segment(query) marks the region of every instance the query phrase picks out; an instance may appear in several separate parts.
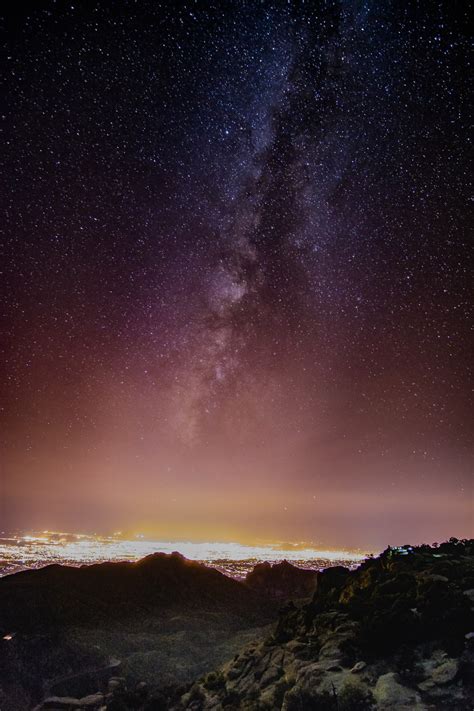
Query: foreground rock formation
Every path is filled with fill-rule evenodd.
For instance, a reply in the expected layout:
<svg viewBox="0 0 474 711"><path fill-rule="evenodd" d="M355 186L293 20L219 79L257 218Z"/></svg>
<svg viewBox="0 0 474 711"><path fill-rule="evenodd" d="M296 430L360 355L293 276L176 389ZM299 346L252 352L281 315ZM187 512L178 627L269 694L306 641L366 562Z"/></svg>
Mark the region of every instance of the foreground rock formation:
<svg viewBox="0 0 474 711"><path fill-rule="evenodd" d="M355 711L367 709L430 709L468 711L474 708L474 541L451 541L438 547L423 546L416 548L388 549L378 558L369 560L352 572L343 568L332 568L318 575L316 591L311 602L299 608L290 603L283 609L275 629L264 641L250 646L221 669L195 683L175 705L176 709L230 711L234 709L300 711Z"/></svg>

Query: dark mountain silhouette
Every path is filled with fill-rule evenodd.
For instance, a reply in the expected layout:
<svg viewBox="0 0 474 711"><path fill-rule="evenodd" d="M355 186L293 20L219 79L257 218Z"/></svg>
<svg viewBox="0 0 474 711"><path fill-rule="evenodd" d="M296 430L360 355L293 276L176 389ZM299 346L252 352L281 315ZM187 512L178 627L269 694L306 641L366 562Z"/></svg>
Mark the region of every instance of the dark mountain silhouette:
<svg viewBox="0 0 474 711"><path fill-rule="evenodd" d="M254 590L271 598L281 600L293 598L304 598L312 595L316 587L317 571L298 568L285 561L272 565L266 562L257 565L247 574L245 582L247 586Z"/></svg>
<svg viewBox="0 0 474 711"><path fill-rule="evenodd" d="M228 616L234 615L237 623L243 619L249 624L256 620L271 619L271 614L259 595L241 583L226 576L214 569L186 559L179 553L168 554L156 553L134 563L107 563L78 567L51 565L38 570L26 571L0 579L0 629L6 633L11 628L18 632L75 624L110 623L114 625L142 619L150 613L161 615L185 607L188 613L209 611L215 613L224 610Z"/></svg>
<svg viewBox="0 0 474 711"><path fill-rule="evenodd" d="M156 553L137 562L107 563L78 567L52 565L38 570L21 572L0 579L0 633L1 641L0 683L4 696L0 701L2 711L30 706L47 694L84 696L103 686L111 675L121 673L135 681L144 679L162 686L189 681L205 671L221 664L262 631L263 627L276 619L281 590L274 596L274 583L284 578L284 595L300 597L303 591L302 578L314 578L314 573L297 569L287 563L283 566L267 567L248 582L235 581L212 568L188 560L178 553L168 554Z"/></svg>

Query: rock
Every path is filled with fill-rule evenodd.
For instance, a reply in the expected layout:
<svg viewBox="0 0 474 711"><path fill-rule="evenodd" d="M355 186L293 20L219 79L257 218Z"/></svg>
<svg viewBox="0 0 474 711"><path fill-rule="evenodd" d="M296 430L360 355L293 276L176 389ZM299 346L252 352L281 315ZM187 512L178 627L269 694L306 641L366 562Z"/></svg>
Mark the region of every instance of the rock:
<svg viewBox="0 0 474 711"><path fill-rule="evenodd" d="M286 649L296 654L301 651L306 650L308 646L306 643L296 640L292 640L286 644Z"/></svg>
<svg viewBox="0 0 474 711"><path fill-rule="evenodd" d="M273 565L267 562L256 565L251 572L248 573L245 581L246 585L254 590L261 592L275 599L288 599L294 597L299 598L311 596L314 592L316 586L317 572L313 570L302 569L292 565L286 561L281 562Z"/></svg>
<svg viewBox="0 0 474 711"><path fill-rule="evenodd" d="M412 571L406 560L386 556L379 561L368 561L360 571L351 572L341 569L320 575L319 590L311 602L303 606L287 605L280 617L281 636L271 633L267 640L236 656L222 668L222 683L206 691L199 711L222 711L229 705L252 711L265 708L274 711L308 711L312 708L322 708L326 700L341 710L370 709L380 711L426 711L430 709L468 709L469 682L474 662L474 628L467 618L465 626L453 629L453 643L448 649L464 649L459 665L444 649L451 635L444 636L446 622L437 606L439 592L442 601L452 587L462 608L469 610L470 605L460 592L474 581L474 565L466 571L462 568L449 584L442 576L430 577L430 572L418 581L417 567L427 566L433 571L432 557L423 553ZM372 648L362 628L364 616L381 625ZM414 614L427 615L429 611L426 631L423 624L410 626ZM393 648L398 641L398 632L402 641L413 637L409 656L401 646ZM345 666L345 659L357 649L366 649L367 653ZM409 669L411 675L398 675L394 669ZM445 560L439 569L443 574L448 568ZM432 611L430 607L432 596L436 604ZM196 703L197 697L191 697L188 703Z"/></svg>
<svg viewBox="0 0 474 711"><path fill-rule="evenodd" d="M277 687L275 686L271 686L262 692L260 697L260 701L263 707L263 708L267 708L271 709L276 707L276 703Z"/></svg>
<svg viewBox="0 0 474 711"><path fill-rule="evenodd" d="M330 660L335 662L333 663L338 663L342 656L340 648L340 644L338 640L333 640L329 639L321 648L319 654L319 659L324 660Z"/></svg>
<svg viewBox="0 0 474 711"><path fill-rule="evenodd" d="M449 582L449 578L443 575L432 573L427 571L419 574L419 577L426 581L437 582L435 581L442 582Z"/></svg>
<svg viewBox="0 0 474 711"><path fill-rule="evenodd" d="M367 666L366 662L362 661L358 661L351 669L351 673L357 673L361 671Z"/></svg>
<svg viewBox="0 0 474 711"><path fill-rule="evenodd" d="M243 666L234 666L229 669L227 673L227 678L230 680L234 680L238 678L243 672Z"/></svg>
<svg viewBox="0 0 474 711"><path fill-rule="evenodd" d="M275 665L279 665L283 664L284 655L285 655L284 649L277 649L271 654L270 658L271 664Z"/></svg>
<svg viewBox="0 0 474 711"><path fill-rule="evenodd" d="M346 620L336 627L335 632L338 634L343 634L351 636L358 630L359 624L354 621Z"/></svg>
<svg viewBox="0 0 474 711"><path fill-rule="evenodd" d="M265 671L261 677L259 681L261 686L267 686L272 682L277 680L282 674L282 667L275 665L270 665Z"/></svg>
<svg viewBox="0 0 474 711"><path fill-rule="evenodd" d="M95 694L89 695L80 699L80 707L92 708L104 704L104 695L101 693L97 693Z"/></svg>
<svg viewBox="0 0 474 711"><path fill-rule="evenodd" d="M121 687L122 685L121 681L117 679L110 679L108 683L108 690L111 692L115 691Z"/></svg>
<svg viewBox="0 0 474 711"><path fill-rule="evenodd" d="M72 709L81 707L81 702L77 698L67 697L56 697L50 697L43 701L41 708L44 709Z"/></svg>
<svg viewBox="0 0 474 711"><path fill-rule="evenodd" d="M316 596L323 595L332 590L339 590L344 584L350 576L350 570L342 566L334 566L324 570L323 572L319 573L317 577Z"/></svg>
<svg viewBox="0 0 474 711"><path fill-rule="evenodd" d="M379 677L373 693L378 705L378 709L401 709L408 708L419 702L419 696L414 690L400 684L396 673L390 672Z"/></svg>
<svg viewBox="0 0 474 711"><path fill-rule="evenodd" d="M318 685L326 673L325 667L322 663L317 662L308 664L301 672L301 680L313 687Z"/></svg>
<svg viewBox="0 0 474 711"><path fill-rule="evenodd" d="M470 601L474 603L474 588L472 589L470 589L463 591L463 593Z"/></svg>
<svg viewBox="0 0 474 711"><path fill-rule="evenodd" d="M439 666L432 671L431 678L436 684L446 684L454 680L458 672L459 665L457 661L453 659L448 659Z"/></svg>
<svg viewBox="0 0 474 711"><path fill-rule="evenodd" d="M338 696L342 690L347 684L349 677L351 681L355 681L355 677L351 677L349 671L340 669L342 671L334 672L326 672L319 683L318 692L332 696L335 691Z"/></svg>

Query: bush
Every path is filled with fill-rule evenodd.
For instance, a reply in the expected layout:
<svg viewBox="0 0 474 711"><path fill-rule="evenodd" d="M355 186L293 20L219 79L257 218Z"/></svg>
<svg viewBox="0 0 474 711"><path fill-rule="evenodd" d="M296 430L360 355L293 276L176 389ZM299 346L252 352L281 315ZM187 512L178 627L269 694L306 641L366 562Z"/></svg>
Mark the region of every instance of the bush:
<svg viewBox="0 0 474 711"><path fill-rule="evenodd" d="M337 699L335 695L328 692L319 693L315 691L304 690L295 688L292 691L288 692L285 698L287 711L338 711Z"/></svg>
<svg viewBox="0 0 474 711"><path fill-rule="evenodd" d="M198 684L194 684L189 693L189 702L195 704L200 709L203 705L206 697L202 689Z"/></svg>
<svg viewBox="0 0 474 711"><path fill-rule="evenodd" d="M163 694L158 693L147 701L144 707L144 711L166 711L170 708L167 699ZM112 707L107 706L107 710Z"/></svg>
<svg viewBox="0 0 474 711"><path fill-rule="evenodd" d="M347 682L339 694L337 699L338 703L338 711L367 711L374 707L374 699L370 690L361 683L358 679L355 678Z"/></svg>
<svg viewBox="0 0 474 711"><path fill-rule="evenodd" d="M223 675L219 672L211 672L206 675L204 682L204 686L208 689L213 691L223 688L225 684L225 680Z"/></svg>

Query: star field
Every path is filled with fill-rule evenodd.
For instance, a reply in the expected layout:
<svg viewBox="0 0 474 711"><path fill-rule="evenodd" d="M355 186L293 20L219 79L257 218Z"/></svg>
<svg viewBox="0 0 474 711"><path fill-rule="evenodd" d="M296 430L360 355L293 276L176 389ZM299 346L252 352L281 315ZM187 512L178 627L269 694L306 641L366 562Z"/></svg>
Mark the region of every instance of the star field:
<svg viewBox="0 0 474 711"><path fill-rule="evenodd" d="M1 397L5 480L2 517L11 526L141 529L186 538L300 540L370 546L472 534L472 384L469 339L472 316L470 280L467 11L462 3L360 2L140 2L118 4L44 1L5 12L6 105L3 117L5 176L2 191L5 220L2 265L2 357L5 368Z"/></svg>

